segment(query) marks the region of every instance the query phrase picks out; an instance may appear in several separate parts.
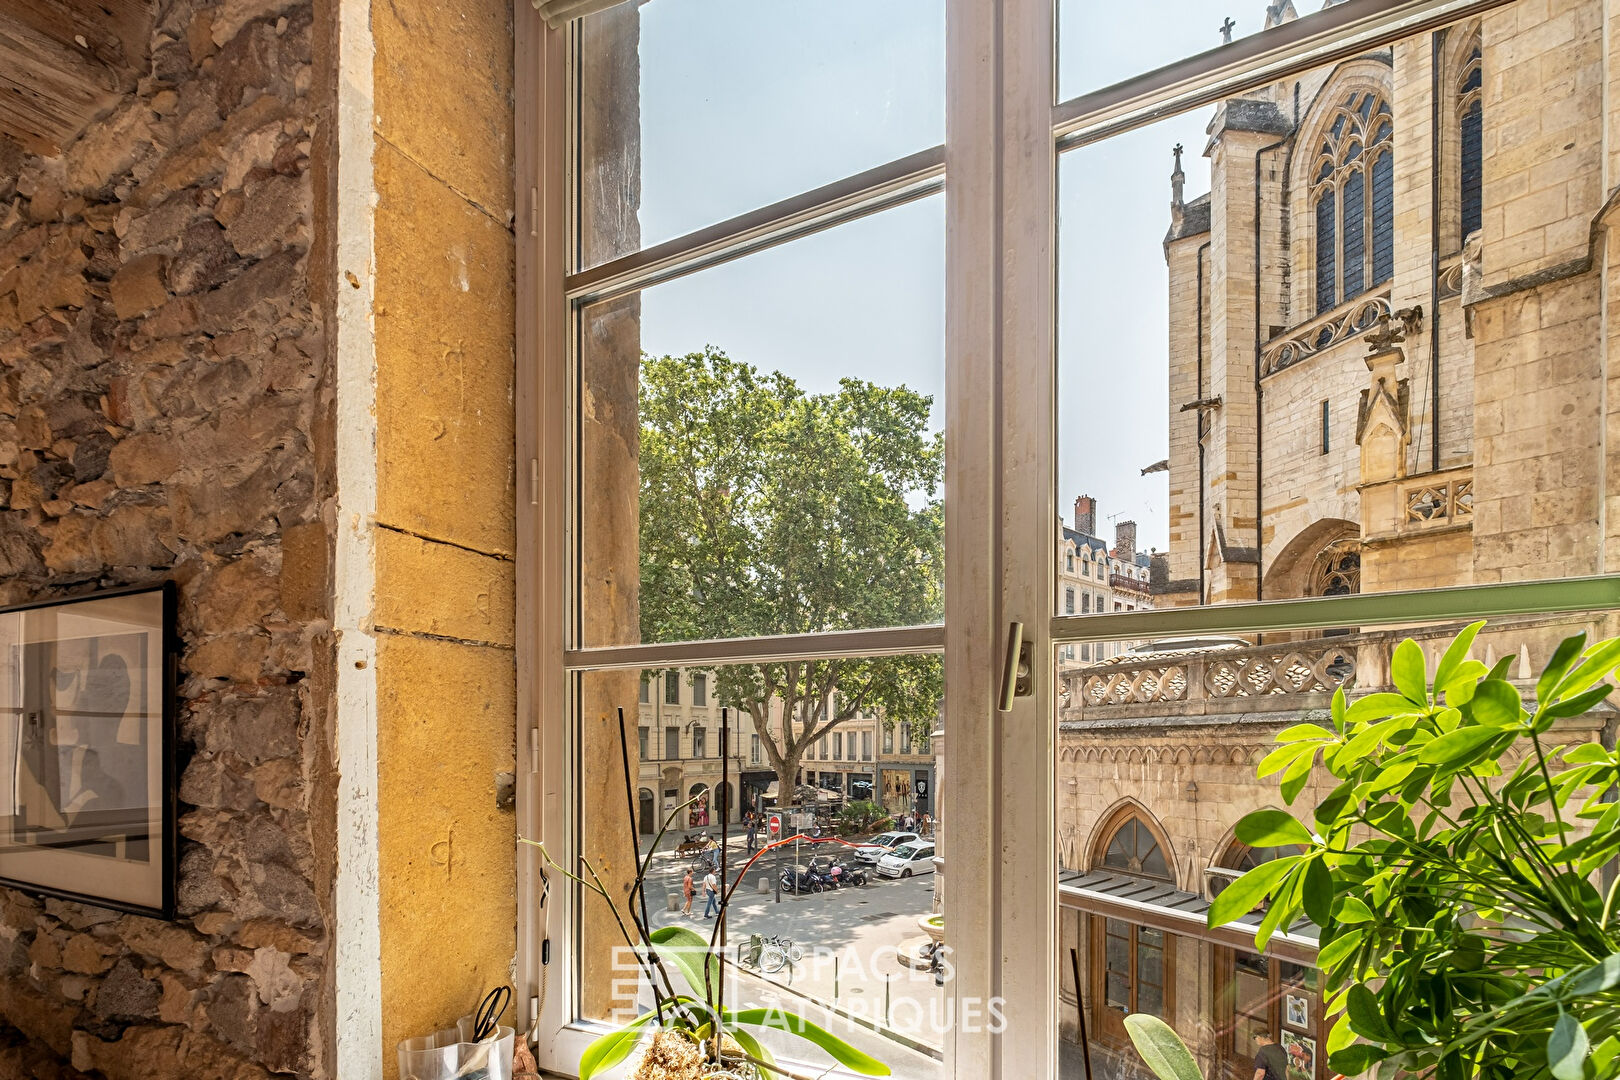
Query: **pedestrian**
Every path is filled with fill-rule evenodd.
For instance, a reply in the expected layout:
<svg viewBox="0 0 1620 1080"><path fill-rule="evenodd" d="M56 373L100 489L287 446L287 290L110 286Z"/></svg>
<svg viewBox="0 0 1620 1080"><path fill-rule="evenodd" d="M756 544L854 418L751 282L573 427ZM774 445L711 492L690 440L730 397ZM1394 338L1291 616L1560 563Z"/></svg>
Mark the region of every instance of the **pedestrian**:
<svg viewBox="0 0 1620 1080"><path fill-rule="evenodd" d="M718 883L715 874L711 871L705 877L703 883L706 899L704 919L713 918L720 910Z"/></svg>
<svg viewBox="0 0 1620 1080"><path fill-rule="evenodd" d="M694 895L694 884L692 871L689 867L685 873L683 884L684 903L683 914L690 916Z"/></svg>
<svg viewBox="0 0 1620 1080"><path fill-rule="evenodd" d="M747 845L747 852L751 855L755 852L757 836L757 822L751 813L748 818L746 839Z"/></svg>
<svg viewBox="0 0 1620 1080"><path fill-rule="evenodd" d="M1287 1054L1268 1031L1262 1030L1254 1033L1253 1038L1257 1051L1253 1080L1287 1080Z"/></svg>

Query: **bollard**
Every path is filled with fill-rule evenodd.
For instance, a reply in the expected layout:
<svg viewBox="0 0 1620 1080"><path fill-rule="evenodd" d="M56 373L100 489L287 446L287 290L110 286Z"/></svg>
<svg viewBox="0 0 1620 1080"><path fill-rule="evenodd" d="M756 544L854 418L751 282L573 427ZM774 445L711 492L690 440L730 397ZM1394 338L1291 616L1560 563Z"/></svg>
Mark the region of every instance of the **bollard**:
<svg viewBox="0 0 1620 1080"><path fill-rule="evenodd" d="M666 892L666 910L669 912L674 912L680 907L681 897L679 894L672 892Z"/></svg>
<svg viewBox="0 0 1620 1080"><path fill-rule="evenodd" d="M770 875L763 875L758 878L756 891L760 894L767 894L772 892Z"/></svg>

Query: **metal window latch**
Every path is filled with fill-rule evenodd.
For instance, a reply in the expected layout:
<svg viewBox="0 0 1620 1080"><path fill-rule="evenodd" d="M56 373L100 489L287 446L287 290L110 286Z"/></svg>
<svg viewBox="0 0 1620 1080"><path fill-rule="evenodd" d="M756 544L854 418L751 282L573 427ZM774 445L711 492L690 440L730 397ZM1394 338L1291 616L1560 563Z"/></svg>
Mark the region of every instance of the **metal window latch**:
<svg viewBox="0 0 1620 1080"><path fill-rule="evenodd" d="M1014 697L1027 697L1032 695L1031 679L1033 660L1033 645L1023 639L1023 623L1016 621L1010 622L998 706L998 710L1004 713L1012 711Z"/></svg>

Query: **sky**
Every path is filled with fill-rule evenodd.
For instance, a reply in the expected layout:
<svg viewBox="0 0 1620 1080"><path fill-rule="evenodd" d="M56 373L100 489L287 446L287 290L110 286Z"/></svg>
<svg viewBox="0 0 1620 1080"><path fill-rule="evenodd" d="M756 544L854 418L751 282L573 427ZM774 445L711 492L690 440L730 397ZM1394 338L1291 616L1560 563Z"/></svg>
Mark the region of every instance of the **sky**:
<svg viewBox="0 0 1620 1080"><path fill-rule="evenodd" d="M642 241L649 246L944 141L944 2L933 0L653 0L641 8ZM1208 191L1204 108L1063 156L1059 178L1059 450L1057 504L1064 517L1082 492L1099 499L1099 531L1111 539L1114 518L1137 520L1140 548L1167 546L1166 475L1139 472L1167 455L1166 276L1161 243L1169 221L1171 146L1184 143L1188 198ZM642 348L654 354L683 354L711 345L762 369L784 371L810 390L830 390L846 375L933 393L935 427L944 424L944 198L934 196L651 288L643 294ZM1227 11L1204 0L1153 0L1143 3L1060 0L1060 96L1072 96L1219 44L1221 20L1230 13L1238 36L1260 29L1266 0L1247 0Z"/></svg>

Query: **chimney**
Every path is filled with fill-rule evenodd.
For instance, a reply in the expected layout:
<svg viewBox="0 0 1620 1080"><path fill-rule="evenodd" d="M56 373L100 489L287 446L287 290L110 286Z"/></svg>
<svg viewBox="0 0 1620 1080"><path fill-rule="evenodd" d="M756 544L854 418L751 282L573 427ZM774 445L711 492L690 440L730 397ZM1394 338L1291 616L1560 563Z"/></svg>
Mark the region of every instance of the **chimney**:
<svg viewBox="0 0 1620 1080"><path fill-rule="evenodd" d="M1115 529L1115 555L1124 562L1134 563L1136 550L1136 544L1137 526L1135 521L1117 521Z"/></svg>
<svg viewBox="0 0 1620 1080"><path fill-rule="evenodd" d="M1095 499L1088 495L1083 495L1076 498L1074 505L1074 516L1073 527L1076 532L1086 536L1096 536L1096 504Z"/></svg>

